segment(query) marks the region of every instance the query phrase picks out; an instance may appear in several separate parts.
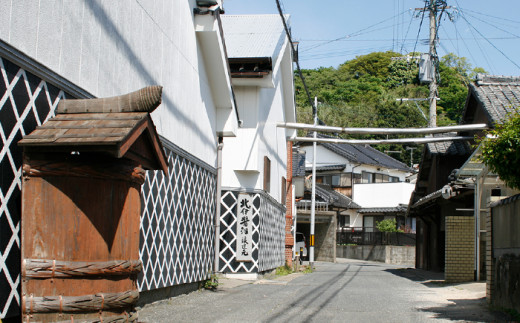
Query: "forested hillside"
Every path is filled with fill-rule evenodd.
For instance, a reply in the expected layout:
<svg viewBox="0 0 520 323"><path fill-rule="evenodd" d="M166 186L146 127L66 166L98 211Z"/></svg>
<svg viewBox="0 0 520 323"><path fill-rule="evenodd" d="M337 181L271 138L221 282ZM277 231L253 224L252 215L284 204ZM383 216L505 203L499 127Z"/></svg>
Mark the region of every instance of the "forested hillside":
<svg viewBox="0 0 520 323"><path fill-rule="evenodd" d="M428 84L419 84L418 75L418 66L415 60L408 60L399 53L389 51L371 53L346 62L337 68L321 68L301 71L304 77L312 97L318 96L318 118L328 126L357 127L383 127L387 128L426 127L427 121L423 115L428 116L428 102L418 102L419 108L412 102L399 101L400 98L428 98L429 94ZM438 126L457 124L462 112L467 94L467 85L477 72L486 72L479 68L473 69L464 58L449 54L441 59L438 68L440 76L437 121ZM298 123L312 123L312 110L299 76L295 74L295 81ZM391 156L410 165L410 154L406 152L406 147L418 147L413 145L378 145L374 147L382 151L398 151L402 153L391 153ZM418 162L422 146L414 151L414 162ZM340 136L344 138L349 138L345 135Z"/></svg>

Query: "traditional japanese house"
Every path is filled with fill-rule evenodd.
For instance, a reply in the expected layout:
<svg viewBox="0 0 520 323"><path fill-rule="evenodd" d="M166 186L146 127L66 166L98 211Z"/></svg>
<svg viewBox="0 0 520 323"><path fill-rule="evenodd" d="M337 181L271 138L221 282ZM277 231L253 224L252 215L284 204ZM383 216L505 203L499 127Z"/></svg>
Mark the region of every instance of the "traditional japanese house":
<svg viewBox="0 0 520 323"><path fill-rule="evenodd" d="M141 192L143 201L139 226L139 258L142 262L142 271L136 280L141 302L174 294L179 286L184 290L194 289L211 274L215 267L215 226L217 203L217 163L219 138L236 135L239 122L227 59L221 21L222 1L202 1L161 0L152 2L131 2L121 1L7 2L0 12L0 137L3 143L0 153L1 186L0 191L0 291L0 320L15 318L21 314L21 250L23 242L20 238L22 151L17 142L54 116L60 100L118 96L151 85L163 85L162 104L151 114L168 163L168 172L148 170Z"/></svg>
<svg viewBox="0 0 520 323"><path fill-rule="evenodd" d="M295 111L293 77L293 52L279 15L242 15L240 16L222 16L222 21L237 104L242 123L236 137L224 139L223 153L219 264L219 271L229 274L238 274L242 277L256 277L258 273L273 269L285 263L285 241L287 181L288 156L292 151L286 140L295 132L277 127L277 122L295 122Z"/></svg>
<svg viewBox="0 0 520 323"><path fill-rule="evenodd" d="M484 165L478 161L479 150L474 148L474 140L429 144L425 147L415 190L410 201L409 214L415 215L418 220L416 258L416 267L429 270L444 271L446 281L467 281L485 279L487 267L485 259L487 244L486 220L489 210L488 205L493 196L507 196L512 194L511 190L505 187L497 176L486 171ZM470 85L461 124L485 123L491 128L507 119L508 113L517 109L520 95L519 79L514 77L479 75L476 81ZM482 135L482 131L460 132L462 136Z"/></svg>
<svg viewBox="0 0 520 323"><path fill-rule="evenodd" d="M371 232L375 230L376 222L383 219L394 218L399 220L399 226L408 225L411 229L415 229L414 219L405 219L405 211L402 205L407 204L414 185L407 182L407 177L413 173L412 169L394 158L367 145L338 144L330 143L317 143L316 182L329 185L335 191L342 194L352 200L356 206L343 209L337 216L337 232L354 230ZM306 151L306 174L311 176L312 166L312 145L304 144L301 148ZM309 203L308 196L298 203L300 204ZM327 137L324 135L317 135L321 137Z"/></svg>

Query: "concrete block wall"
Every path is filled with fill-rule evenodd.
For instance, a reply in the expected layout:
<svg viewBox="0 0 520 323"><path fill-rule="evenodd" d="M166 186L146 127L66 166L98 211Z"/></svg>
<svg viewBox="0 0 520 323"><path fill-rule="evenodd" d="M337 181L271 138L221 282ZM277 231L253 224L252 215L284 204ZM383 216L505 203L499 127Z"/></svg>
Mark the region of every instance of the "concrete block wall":
<svg viewBox="0 0 520 323"><path fill-rule="evenodd" d="M409 267L415 267L415 246L385 246L386 252L385 263L391 264L402 265Z"/></svg>
<svg viewBox="0 0 520 323"><path fill-rule="evenodd" d="M410 267L415 267L415 254L416 246L393 246L371 245L352 245L350 246L337 246L336 253L338 258L356 259L383 262L385 263Z"/></svg>
<svg viewBox="0 0 520 323"><path fill-rule="evenodd" d="M317 261L336 262L336 231L337 223L335 214L330 216L330 221L326 223L316 223L315 228L315 260Z"/></svg>
<svg viewBox="0 0 520 323"><path fill-rule="evenodd" d="M446 222L445 265L445 282L457 282L474 281L474 218L466 216L446 216Z"/></svg>

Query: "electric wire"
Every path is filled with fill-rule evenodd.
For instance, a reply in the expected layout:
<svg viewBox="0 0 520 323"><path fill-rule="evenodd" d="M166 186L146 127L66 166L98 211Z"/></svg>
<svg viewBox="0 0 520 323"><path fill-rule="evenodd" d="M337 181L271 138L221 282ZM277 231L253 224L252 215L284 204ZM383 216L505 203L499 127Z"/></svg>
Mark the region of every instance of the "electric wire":
<svg viewBox="0 0 520 323"><path fill-rule="evenodd" d="M343 42L388 42L392 39L388 38L378 38L376 39L354 39L340 40ZM300 43L303 42L320 42L329 41L329 39L299 39ZM516 37L487 37L487 39L498 40L509 40L518 39L519 37L514 36ZM463 39L468 40L474 40L475 38L453 37L445 37L441 39L448 40L459 40ZM407 39L403 39L403 41L410 42L412 43L415 42L415 38L405 38ZM446 36L450 34L445 30L446 32ZM483 38L476 38L479 39L485 39Z"/></svg>
<svg viewBox="0 0 520 323"><path fill-rule="evenodd" d="M507 21L515 23L520 24L520 21L513 20L502 17L493 16L491 15L482 13L465 8L460 8L459 6L459 9L463 10L466 12L470 12L481 15L491 18L497 19L500 21ZM458 4L457 5L458 7Z"/></svg>
<svg viewBox="0 0 520 323"><path fill-rule="evenodd" d="M403 39L402 40L402 44L399 52L402 54L405 41L407 37L413 20L413 15L410 19L406 33Z"/></svg>
<svg viewBox="0 0 520 323"><path fill-rule="evenodd" d="M315 48L323 46L340 40L358 36L364 33L361 33L365 31L366 31L385 22L392 20L395 16L388 18L369 26L359 30L351 34L340 37L337 38L323 43L315 45L302 51L303 52L315 49ZM399 15L403 15L406 11L399 13Z"/></svg>
<svg viewBox="0 0 520 323"><path fill-rule="evenodd" d="M427 7L427 3L425 1L425 5L422 11L422 15L416 39L413 51L412 50L412 54L414 54L416 50L416 48L419 38L422 27L423 22L424 20L425 12Z"/></svg>
<svg viewBox="0 0 520 323"><path fill-rule="evenodd" d="M515 66L520 69L520 65L519 65L510 58L501 50L497 47L488 39L477 29L467 20L463 11L461 11L461 16L467 23L470 28L476 32L494 48Z"/></svg>
<svg viewBox="0 0 520 323"><path fill-rule="evenodd" d="M305 81L305 79L301 71L301 70L298 58L295 61L297 68L298 73L300 78L302 82L309 102L313 110L313 115L316 115L317 111L317 108L314 103L310 95L309 90ZM284 15L280 4L280 0L275 0L277 5L277 8L283 24L285 32L287 36L293 52L293 55L295 49L291 34L289 29Z"/></svg>
<svg viewBox="0 0 520 323"><path fill-rule="evenodd" d="M467 15L488 25L494 28L511 35L517 38L520 38L520 36L510 32L511 31L506 30L488 22L473 15L465 13Z"/></svg>
<svg viewBox="0 0 520 323"><path fill-rule="evenodd" d="M465 40L465 38L461 37L460 32L459 34L458 28L455 28L457 39L459 39L461 40L463 44L470 56L470 57L475 64L478 62L473 55L473 51L470 50L468 45L467 44ZM456 26L456 23L453 24ZM460 54L457 55L460 57Z"/></svg>
<svg viewBox="0 0 520 323"><path fill-rule="evenodd" d="M452 39L448 37L446 38L442 38L448 40L455 49L456 47L456 54L459 58L460 56L460 54L458 44L458 42L456 46L453 42L453 39ZM443 49L444 49L447 54L451 52L441 43L439 43ZM448 35L448 34L443 25L442 31Z"/></svg>

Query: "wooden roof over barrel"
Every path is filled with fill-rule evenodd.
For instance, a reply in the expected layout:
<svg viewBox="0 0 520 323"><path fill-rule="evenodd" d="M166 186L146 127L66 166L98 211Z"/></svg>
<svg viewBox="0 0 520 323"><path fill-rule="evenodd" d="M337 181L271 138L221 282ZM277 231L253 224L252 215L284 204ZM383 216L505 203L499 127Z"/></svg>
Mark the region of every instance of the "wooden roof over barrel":
<svg viewBox="0 0 520 323"><path fill-rule="evenodd" d="M97 99L73 100L62 100L58 105L56 115L27 135L18 143L28 151L49 152L89 152L106 153L117 158L126 158L138 161L144 167L150 169L161 169L167 173L167 163L163 148L150 115L161 103L162 87L158 86L151 86L128 94L116 97Z"/></svg>

